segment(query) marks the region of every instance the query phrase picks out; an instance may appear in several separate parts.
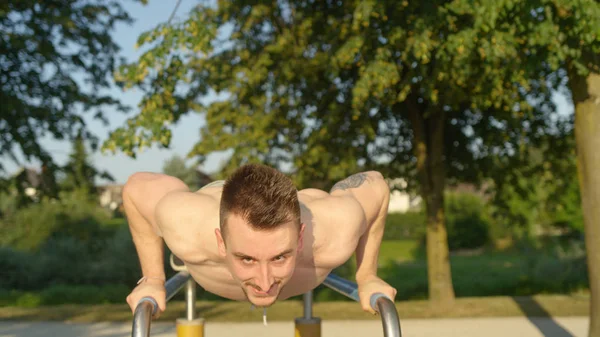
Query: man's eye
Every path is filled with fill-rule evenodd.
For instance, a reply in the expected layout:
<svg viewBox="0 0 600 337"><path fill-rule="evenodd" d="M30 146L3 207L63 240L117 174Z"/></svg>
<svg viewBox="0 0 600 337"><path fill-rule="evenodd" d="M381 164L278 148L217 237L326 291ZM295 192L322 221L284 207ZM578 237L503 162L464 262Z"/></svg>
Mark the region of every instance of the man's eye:
<svg viewBox="0 0 600 337"><path fill-rule="evenodd" d="M285 256L281 255L281 256L276 257L275 260L276 261L281 261L285 260Z"/></svg>
<svg viewBox="0 0 600 337"><path fill-rule="evenodd" d="M242 260L243 262L248 264L253 262L253 259L249 258L242 258Z"/></svg>

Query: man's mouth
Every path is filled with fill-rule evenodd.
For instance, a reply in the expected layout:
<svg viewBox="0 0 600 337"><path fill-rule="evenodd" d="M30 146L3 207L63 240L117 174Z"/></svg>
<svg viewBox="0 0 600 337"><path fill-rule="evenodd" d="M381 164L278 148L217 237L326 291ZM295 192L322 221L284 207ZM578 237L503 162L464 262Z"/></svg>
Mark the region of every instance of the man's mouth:
<svg viewBox="0 0 600 337"><path fill-rule="evenodd" d="M278 285L278 283L274 283L267 291L260 290L259 288L253 285L249 285L249 288L250 286L252 292L257 296L262 297L269 297L275 295L277 291Z"/></svg>

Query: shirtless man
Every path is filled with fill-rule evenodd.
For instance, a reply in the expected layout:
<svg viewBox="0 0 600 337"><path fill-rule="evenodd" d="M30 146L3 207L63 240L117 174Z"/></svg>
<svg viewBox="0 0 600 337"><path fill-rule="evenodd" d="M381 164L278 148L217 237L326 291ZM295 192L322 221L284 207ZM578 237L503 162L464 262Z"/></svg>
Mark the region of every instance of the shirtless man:
<svg viewBox="0 0 600 337"><path fill-rule="evenodd" d="M356 278L361 306L365 311L375 314L368 301L373 293L382 292L394 301L397 291L377 276L377 260L387 214L390 190L381 173L372 171L355 174L335 184L330 193L316 189L297 190L289 178L275 169L261 165L246 165L236 170L225 182L214 182L193 193L181 180L167 175L143 172L132 174L123 189L123 201L133 240L139 256L143 278L126 299L133 312L141 297L150 296L157 300L160 313L166 309L165 281L163 240L174 254L183 261L194 280L205 290L225 298L242 301L247 300L256 306L266 308L276 301L302 294L317 287L333 269L343 264L355 253L357 262Z"/></svg>

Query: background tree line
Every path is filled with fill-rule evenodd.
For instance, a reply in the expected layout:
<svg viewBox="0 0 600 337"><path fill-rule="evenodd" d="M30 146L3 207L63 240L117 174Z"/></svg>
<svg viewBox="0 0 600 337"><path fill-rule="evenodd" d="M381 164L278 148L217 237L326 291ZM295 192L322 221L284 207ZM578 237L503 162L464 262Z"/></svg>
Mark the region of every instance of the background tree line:
<svg viewBox="0 0 600 337"><path fill-rule="evenodd" d="M500 187L500 193L527 193L532 187L519 186L519 170L532 148L543 152L544 164L528 166L531 171L545 167L556 173L573 149L569 140L575 130L578 163L593 299L593 312L599 312L600 290L594 289L599 282L600 255L595 251L600 235L598 196L600 185L592 173L600 168L600 158L592 152L600 133L600 116L595 98L598 90L600 43L600 6L597 1L488 2L457 0L422 3L387 1L318 2L290 1L263 2L218 2L217 6L199 5L184 21L163 25L140 36L139 43L149 48L139 60L122 68L117 78L126 88L134 86L146 92L139 114L129 120L128 126L116 129L104 148L132 153L152 141L168 144L170 136L165 121L174 122L189 110L205 113L207 122L200 140L190 154L202 161L212 151L235 150L223 171L224 176L243 163L260 161L279 167L289 166L298 186L325 185L364 168L377 168L389 176L405 176L424 199L426 207L428 269L430 300L449 306L454 298L449 260L444 210L444 191L449 181L468 181L479 183L489 178ZM560 120L551 95L558 90L569 93L576 109L574 120ZM211 90L226 94L227 99L204 105L196 102ZM600 334L600 322L592 323L592 334ZM226 37L219 33L225 27L230 28ZM185 82L185 90L174 90Z"/></svg>
<svg viewBox="0 0 600 337"><path fill-rule="evenodd" d="M600 4L594 0L530 2L511 0L492 2L458 0L421 3L369 0L336 2L328 1L217 2L214 6L199 4L184 20L164 23L141 35L137 43L147 50L137 61L121 66L114 79L124 88L135 87L145 93L137 113L113 132L102 148L135 156L137 150L155 143L168 147L171 136L169 126L191 111L204 114L207 122L201 130L201 138L189 154L201 164L212 151L234 150L219 175L223 177L243 163L261 162L280 168L291 175L299 187L329 188L335 181L360 170L375 169L390 177L406 177L408 190L423 197L429 298L442 306L450 306L455 296L450 265L445 192L448 186L464 182L489 187L496 217L512 228L521 228L520 237L530 238L531 224L543 214L550 214L552 223L584 228L594 318L600 311L600 204L599 156L600 116L597 99L600 86ZM81 106L102 118L102 107L109 104L125 109L115 98L81 91L76 80L70 76L74 68L85 75L95 88L107 88L118 50L108 34L114 22L130 20L116 1L107 3L54 1L42 4L22 1L0 5L0 26L9 36L2 41L2 140L3 153L11 153L16 145L26 155L42 160L50 182L56 182L58 168L38 141L42 132L50 132L55 137L96 139L88 131L76 107ZM561 91L573 101L575 116L558 116L552 94ZM198 99L213 91L227 98L204 104ZM591 322L590 336L600 335L600 319ZM68 43L82 48L65 52ZM70 176L81 181L88 173ZM49 189L56 197L59 187Z"/></svg>
<svg viewBox="0 0 600 337"><path fill-rule="evenodd" d="M130 120L129 127L118 128L104 147L134 153L141 145L157 141L167 145L170 137L163 121L175 121L188 110L206 113L207 124L202 130L202 138L192 152L200 161L213 151L235 149L223 175L245 162L262 161L278 167L288 163L299 186L333 181L364 168L378 168L387 175L407 177L425 200L427 219L427 250L430 300L449 306L454 298L449 261L444 209L444 190L448 181L519 181L513 168L526 158L531 147L550 150L542 167L559 163L569 153L568 134L575 128L586 233L594 312L598 312L600 300L597 243L600 237L597 197L600 188L592 173L600 167L600 159L592 151L597 142L600 119L594 93L598 91L600 6L597 1L499 2L471 2L458 0L417 3L386 1L319 2L287 1L262 3L220 2L214 7L199 5L184 21L158 27L139 37L139 44L151 47L138 61L122 68L117 78L126 87L135 86L147 92L139 114ZM575 121L562 128L551 97L556 90L570 91L576 110ZM210 90L227 95L227 99L206 105L195 103ZM226 25L232 30L224 39L218 32ZM600 323L592 323L591 334L600 334ZM178 83L187 83L185 91L175 91Z"/></svg>

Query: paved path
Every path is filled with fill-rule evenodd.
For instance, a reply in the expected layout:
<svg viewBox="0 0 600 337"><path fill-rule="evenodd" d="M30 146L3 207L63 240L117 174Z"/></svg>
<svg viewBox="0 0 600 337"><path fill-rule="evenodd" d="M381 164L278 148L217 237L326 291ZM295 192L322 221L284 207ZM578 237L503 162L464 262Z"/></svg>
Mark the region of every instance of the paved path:
<svg viewBox="0 0 600 337"><path fill-rule="evenodd" d="M403 337L513 337L587 337L588 323L588 317L536 318L509 317L511 318L422 319L409 319L401 321ZM131 337L131 324L114 323L74 324L51 322L22 322L0 321L0 337L46 337L50 336L71 337ZM259 323L212 323L208 322L205 326L205 337L281 337L294 337L294 327L293 322L272 322L266 327ZM322 337L361 337L368 336L379 337L383 336L381 325L378 321L322 321ZM152 327L151 337L176 337L174 323L154 323Z"/></svg>

